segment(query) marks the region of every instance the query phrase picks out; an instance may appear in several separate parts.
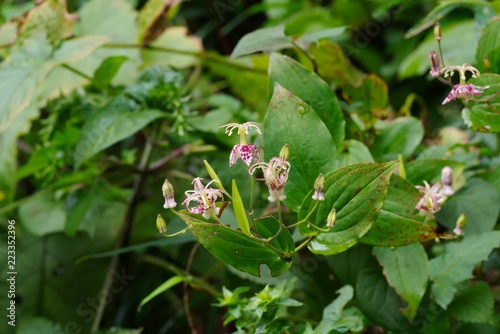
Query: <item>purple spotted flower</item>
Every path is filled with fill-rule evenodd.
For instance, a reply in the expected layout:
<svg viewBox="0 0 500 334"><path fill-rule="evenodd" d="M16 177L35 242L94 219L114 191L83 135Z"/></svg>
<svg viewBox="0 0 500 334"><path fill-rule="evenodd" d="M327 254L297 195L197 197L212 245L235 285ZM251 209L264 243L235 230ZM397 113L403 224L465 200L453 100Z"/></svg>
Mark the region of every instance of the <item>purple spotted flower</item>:
<svg viewBox="0 0 500 334"><path fill-rule="evenodd" d="M463 99L467 101L473 96L478 96L482 94L485 89L489 88L489 86L477 86L468 83L464 85L460 84L456 84L443 102L443 105L452 101L456 99Z"/></svg>
<svg viewBox="0 0 500 334"><path fill-rule="evenodd" d="M285 145L281 151L279 157L274 157L267 163L264 162L255 164L249 169L249 173L253 174L257 168L263 169L264 179L269 191L270 195L267 199L271 202L279 201L283 201L287 198L284 194L284 188L287 181L290 168L290 163L286 159L289 155L289 150L288 145Z"/></svg>
<svg viewBox="0 0 500 334"><path fill-rule="evenodd" d="M439 211L441 207L440 204L444 202L446 198L443 194L442 190L443 190L442 184L439 182L435 184L431 187L425 180L424 182L425 186L415 186L421 192L420 198L418 202L415 207L415 209L419 210L419 214L423 216L430 214L433 214Z"/></svg>
<svg viewBox="0 0 500 334"><path fill-rule="evenodd" d="M210 218L213 215L217 215L220 213L220 209L215 205L217 198L223 199L223 195L222 191L218 189L210 188L209 186L211 182L204 187L202 183L202 178L199 177L194 179L192 183L194 187L194 190L187 191L185 192L186 198L182 204L186 206L189 212L193 214L200 214L206 219ZM198 205L193 207L189 207L190 202L195 201Z"/></svg>
<svg viewBox="0 0 500 334"><path fill-rule="evenodd" d="M236 123L231 123L220 126L225 128L225 133L231 136L234 130L237 129L240 136L240 143L234 146L232 150L230 155L229 162L230 167L234 165L239 158L249 167L252 163L257 163L260 161L260 157L258 148L253 144L247 144L246 137L249 133L249 128L254 128L257 132L257 133L261 134L260 127L259 129L260 124L253 122L247 122L242 124Z"/></svg>

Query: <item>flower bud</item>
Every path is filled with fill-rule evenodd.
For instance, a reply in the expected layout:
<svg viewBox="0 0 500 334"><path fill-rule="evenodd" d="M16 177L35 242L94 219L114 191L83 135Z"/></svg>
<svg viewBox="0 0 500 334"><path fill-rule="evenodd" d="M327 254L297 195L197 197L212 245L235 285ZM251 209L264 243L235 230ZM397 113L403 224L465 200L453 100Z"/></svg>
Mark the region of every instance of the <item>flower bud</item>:
<svg viewBox="0 0 500 334"><path fill-rule="evenodd" d="M453 195L454 192L452 188L453 176L453 169L448 166L446 166L442 169L441 174L441 179L443 187L443 194L447 196Z"/></svg>
<svg viewBox="0 0 500 334"><path fill-rule="evenodd" d="M288 144L285 144L281 150L279 154L279 158L285 161L287 161L288 160L290 155L289 146Z"/></svg>
<svg viewBox="0 0 500 334"><path fill-rule="evenodd" d="M327 217L327 222L326 226L329 228L332 228L334 225L336 221L336 212L335 208L332 208L330 212Z"/></svg>
<svg viewBox="0 0 500 334"><path fill-rule="evenodd" d="M439 41L440 41L442 37L442 33L440 25L439 21L438 23L437 21L434 27L434 35L436 40Z"/></svg>
<svg viewBox="0 0 500 334"><path fill-rule="evenodd" d="M464 234L463 228L464 230L467 220L465 214L462 213L457 220L455 229L453 231L456 235L460 236Z"/></svg>
<svg viewBox="0 0 500 334"><path fill-rule="evenodd" d="M315 181L314 186L314 194L312 195L312 199L314 200L323 201L325 200L324 195L325 181L324 177L322 173L321 172Z"/></svg>
<svg viewBox="0 0 500 334"><path fill-rule="evenodd" d="M164 209L174 208L177 204L175 201L174 196L174 191L173 187L170 182L166 178L162 187L162 192L165 199Z"/></svg>
<svg viewBox="0 0 500 334"><path fill-rule="evenodd" d="M491 64L487 56L483 56L482 62L484 69L485 72L490 72Z"/></svg>
<svg viewBox="0 0 500 334"><path fill-rule="evenodd" d="M430 51L429 56L431 66L430 73L433 77L437 77L440 75L441 71L441 66L439 57L434 50Z"/></svg>
<svg viewBox="0 0 500 334"><path fill-rule="evenodd" d="M156 222L156 226L160 234L161 233L166 233L167 231L167 227L166 222L163 217L159 214L158 214Z"/></svg>

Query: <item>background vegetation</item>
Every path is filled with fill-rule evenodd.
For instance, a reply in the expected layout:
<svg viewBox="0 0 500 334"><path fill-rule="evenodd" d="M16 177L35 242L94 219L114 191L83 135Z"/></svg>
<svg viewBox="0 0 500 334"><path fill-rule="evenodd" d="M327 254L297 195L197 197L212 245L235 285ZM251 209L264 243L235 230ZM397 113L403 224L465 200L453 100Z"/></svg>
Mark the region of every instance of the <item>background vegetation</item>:
<svg viewBox="0 0 500 334"><path fill-rule="evenodd" d="M277 333L499 333L500 235L497 228L500 209L500 116L495 93L499 91L500 55L498 1L265 0L261 1L66 0L24 1L6 0L0 6L0 201L1 257L6 259L8 221L16 221L16 327L0 322L0 332L39 333L217 333L239 331ZM318 255L318 249L303 248L293 256L289 270L276 278L265 272L258 278L219 261L189 232L170 239L159 235L154 222L159 212L166 218L169 234L186 227L178 216L161 208L164 200L160 190L165 177L173 184L179 205L195 176L210 180L203 161L208 160L228 190L232 180L246 178L247 170L241 162L229 169L228 156L237 139L225 136L220 124L251 121L264 123L264 136L250 136L256 145L277 153L271 138L285 138L287 130L273 127L271 98L277 81L316 111L331 103L345 123L332 132L336 146L319 152L333 161L334 169L358 163L396 161L400 155L408 176L401 194L391 182L386 202L405 202L407 211L400 217L416 229L391 228L395 241L382 240L387 234L372 235L349 249L329 256ZM429 75L429 50L438 50L432 27L439 19L442 29L442 47L446 65L473 63L484 73L475 83L492 87L483 97L491 97L492 113L482 102L466 104L476 117L463 118L461 101L441 105L451 89ZM423 181L438 182L443 166L453 167L455 192L431 221L425 221L413 210L418 194L412 185L423 185ZM267 186L257 183L254 193L256 215L276 214L276 207L267 202ZM291 196L283 213L288 222L296 222L302 198ZM461 214L466 216L465 236L453 241L438 237L451 234ZM304 128L303 143L321 143L325 138ZM243 202L249 203L250 188L239 185ZM232 208L224 212L232 227L238 227ZM0 308L5 311L10 301L2 288ZM292 233L296 245L304 239L298 230ZM2 260L2 283L7 277L8 265ZM161 285L160 294L150 294ZM429 234L417 234L417 227Z"/></svg>

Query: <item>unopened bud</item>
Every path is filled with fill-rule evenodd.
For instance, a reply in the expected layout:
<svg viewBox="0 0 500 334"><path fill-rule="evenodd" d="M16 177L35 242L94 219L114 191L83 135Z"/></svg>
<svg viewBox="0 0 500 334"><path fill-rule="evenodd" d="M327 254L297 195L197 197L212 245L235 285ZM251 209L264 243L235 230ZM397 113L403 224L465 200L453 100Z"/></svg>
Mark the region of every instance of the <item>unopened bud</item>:
<svg viewBox="0 0 500 334"><path fill-rule="evenodd" d="M165 199L164 209L174 208L177 204L175 201L174 196L174 191L173 187L170 182L166 178L162 187L162 192Z"/></svg>
<svg viewBox="0 0 500 334"><path fill-rule="evenodd" d="M485 72L490 72L491 65L489 60L487 56L483 56L482 62L484 69Z"/></svg>
<svg viewBox="0 0 500 334"><path fill-rule="evenodd" d="M290 154L289 145L287 144L285 144L281 150L279 154L279 158L285 161L287 161L289 158Z"/></svg>
<svg viewBox="0 0 500 334"><path fill-rule="evenodd" d="M327 222L326 226L329 228L332 228L336 222L336 212L335 208L332 208L332 209L328 215L327 218Z"/></svg>
<svg viewBox="0 0 500 334"><path fill-rule="evenodd" d="M167 226L166 222L163 217L159 214L158 214L156 222L156 226L160 234L161 233L166 233L167 231Z"/></svg>
<svg viewBox="0 0 500 334"><path fill-rule="evenodd" d="M457 220L455 229L453 231L455 234L460 236L464 234L464 230L467 220L465 214L462 213Z"/></svg>
<svg viewBox="0 0 500 334"><path fill-rule="evenodd" d="M434 27L434 35L436 40L439 41L440 41L442 37L442 33L440 23L438 22L437 21Z"/></svg>
<svg viewBox="0 0 500 334"><path fill-rule="evenodd" d="M431 66L430 73L433 77L437 77L440 75L441 71L441 66L439 57L436 52L432 50L431 52L430 50L429 57Z"/></svg>
<svg viewBox="0 0 500 334"><path fill-rule="evenodd" d="M443 187L443 194L447 196L453 195L454 192L452 188L453 176L453 169L448 166L446 166L442 169L441 174L441 179Z"/></svg>
<svg viewBox="0 0 500 334"><path fill-rule="evenodd" d="M314 195L313 193L312 198L313 200L324 201L325 199L324 195L325 183L325 179L322 173L321 172L315 181L314 186Z"/></svg>

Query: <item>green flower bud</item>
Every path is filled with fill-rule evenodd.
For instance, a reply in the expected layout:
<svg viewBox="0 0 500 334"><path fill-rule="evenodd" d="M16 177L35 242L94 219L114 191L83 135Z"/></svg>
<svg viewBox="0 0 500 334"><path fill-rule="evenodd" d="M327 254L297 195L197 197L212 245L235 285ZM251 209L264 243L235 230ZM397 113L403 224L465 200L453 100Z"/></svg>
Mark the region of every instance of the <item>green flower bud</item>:
<svg viewBox="0 0 500 334"><path fill-rule="evenodd" d="M314 194L312 195L312 199L314 200L323 201L325 200L324 195L325 183L325 179L322 173L321 172L315 181L314 186Z"/></svg>
<svg viewBox="0 0 500 334"><path fill-rule="evenodd" d="M327 222L326 226L329 228L332 228L336 222L336 212L335 208L332 208L330 212L327 217Z"/></svg>
<svg viewBox="0 0 500 334"><path fill-rule="evenodd" d="M158 215L156 221L156 226L160 234L161 233L166 233L167 231L167 226L166 222L163 217L159 214Z"/></svg>
<svg viewBox="0 0 500 334"><path fill-rule="evenodd" d="M437 21L434 27L434 35L436 40L439 41L440 41L442 37L442 33L440 25L439 21L438 23Z"/></svg>
<svg viewBox="0 0 500 334"><path fill-rule="evenodd" d="M287 144L285 144L281 150L279 154L279 158L285 161L287 161L289 158L290 154L289 145Z"/></svg>

